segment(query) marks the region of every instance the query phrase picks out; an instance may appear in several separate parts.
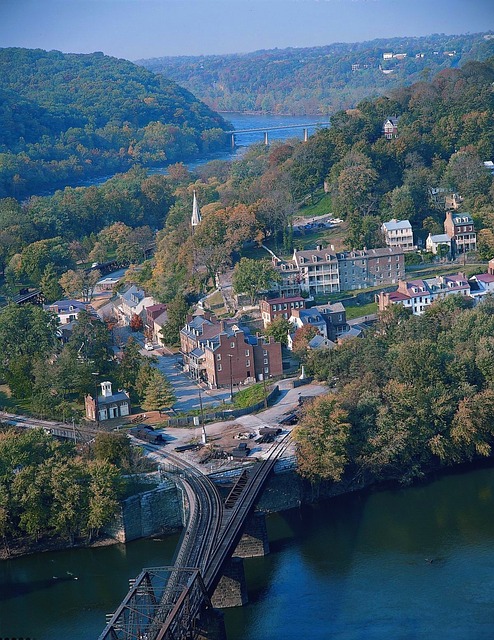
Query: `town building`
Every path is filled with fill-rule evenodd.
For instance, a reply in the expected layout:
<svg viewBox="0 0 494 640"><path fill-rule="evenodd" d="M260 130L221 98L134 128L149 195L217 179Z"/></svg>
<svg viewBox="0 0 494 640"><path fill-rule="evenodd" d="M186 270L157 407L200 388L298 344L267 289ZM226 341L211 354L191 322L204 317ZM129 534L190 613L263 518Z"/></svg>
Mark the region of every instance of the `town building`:
<svg viewBox="0 0 494 640"><path fill-rule="evenodd" d="M394 304L399 304L408 309L415 315L422 315L425 311L434 301L442 299L450 295L456 295L471 296L470 285L464 274L459 273L455 275L441 276L433 278L421 280L405 281L400 281L397 290L393 292L380 292L377 297L378 306L381 311Z"/></svg>
<svg viewBox="0 0 494 640"><path fill-rule="evenodd" d="M147 338L159 344L161 343L161 328L168 320L167 305L162 303L157 303L159 304L151 305L145 308L145 318L144 322L146 335Z"/></svg>
<svg viewBox="0 0 494 640"><path fill-rule="evenodd" d="M386 246L394 248L398 247L406 251L414 250L414 243L412 227L409 220L401 220L393 219L382 224L382 230L384 237Z"/></svg>
<svg viewBox="0 0 494 640"><path fill-rule="evenodd" d="M328 294L340 291L339 273L338 260L332 247L323 249L322 245L318 245L315 250L294 251L293 262L299 271L300 277L300 288L311 296L324 294Z"/></svg>
<svg viewBox="0 0 494 640"><path fill-rule="evenodd" d="M292 297L283 297L267 299L261 299L259 305L262 319L265 327L279 317L289 319L294 309L301 309L305 308L305 299L300 296L296 296Z"/></svg>
<svg viewBox="0 0 494 640"><path fill-rule="evenodd" d="M283 261L273 258L273 263L280 276L279 290L283 295L296 297L302 291L312 296L325 295L341 291L361 289L386 284L394 284L404 277L404 253L402 247L392 247L358 250L336 253L333 247L323 249L320 245L314 250L295 251L291 261Z"/></svg>
<svg viewBox="0 0 494 640"><path fill-rule="evenodd" d="M200 224L202 220L200 211L197 200L196 193L194 190L193 195L193 205L191 219L191 225L193 229Z"/></svg>
<svg viewBox="0 0 494 640"><path fill-rule="evenodd" d="M456 213L451 211L447 211L444 223L444 230L451 240L451 249L453 256L472 251L476 251L476 236L473 219L468 213Z"/></svg>
<svg viewBox="0 0 494 640"><path fill-rule="evenodd" d="M355 290L387 284L394 284L404 277L405 268L403 248L382 248L358 250L336 253L339 271L339 285L341 291Z"/></svg>
<svg viewBox="0 0 494 640"><path fill-rule="evenodd" d="M234 323L219 322L212 316L196 316L189 319L180 332L181 350L184 361L184 368L193 378L203 381L211 388L216 388L244 384L282 375L283 371L281 345L271 337L265 338L259 335L252 336L247 328Z"/></svg>
<svg viewBox="0 0 494 640"><path fill-rule="evenodd" d="M321 336L328 337L327 326L325 319L319 311L317 307L313 307L309 309L294 309L290 321L294 328L299 329L304 326L308 325L316 329Z"/></svg>
<svg viewBox="0 0 494 640"><path fill-rule="evenodd" d="M426 251L433 253L435 255L444 252L444 255L451 255L451 238L446 234L439 234L433 235L429 233L425 245ZM441 246L444 249L440 249Z"/></svg>
<svg viewBox="0 0 494 640"><path fill-rule="evenodd" d="M98 421L102 421L130 415L131 411L130 399L128 393L120 389L115 395L112 391L112 385L110 381L101 382L101 387L102 393L95 398L96 394L93 395L89 394L85 396L85 406L86 416L89 420Z"/></svg>
<svg viewBox="0 0 494 640"><path fill-rule="evenodd" d="M133 316L136 315L140 316L144 322L145 316L145 308L156 304L156 302L151 296L147 296L146 293L135 285L130 285L125 291L117 292L117 300L114 308L119 320L124 326L128 326Z"/></svg>
<svg viewBox="0 0 494 640"><path fill-rule="evenodd" d="M88 304L74 299L69 299L65 300L59 300L50 304L43 305L43 310L53 313L57 315L59 325L69 324L75 321L81 311L92 311Z"/></svg>
<svg viewBox="0 0 494 640"><path fill-rule="evenodd" d="M321 305L317 305L317 309L326 322L326 332L329 339L333 341L337 340L340 336L349 329L346 319L346 312L345 308L341 302L337 302L331 304Z"/></svg>

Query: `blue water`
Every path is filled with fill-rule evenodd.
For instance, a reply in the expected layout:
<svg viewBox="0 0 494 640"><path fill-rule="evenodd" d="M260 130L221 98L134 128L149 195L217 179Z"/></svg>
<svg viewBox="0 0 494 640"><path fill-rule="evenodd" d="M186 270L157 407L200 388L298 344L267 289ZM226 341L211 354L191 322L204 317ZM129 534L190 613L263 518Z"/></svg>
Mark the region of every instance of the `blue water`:
<svg viewBox="0 0 494 640"><path fill-rule="evenodd" d="M349 496L267 518L272 554L245 562L250 603L246 607L227 610L225 616L229 640L381 640L489 640L494 637L494 469L484 469L444 477L433 482L416 487ZM128 579L137 576L143 567L167 565L172 559L177 537L161 540L144 540L112 547L41 554L0 563L0 637L30 635L39 640L95 640L104 627L105 614L114 611L128 589Z"/></svg>

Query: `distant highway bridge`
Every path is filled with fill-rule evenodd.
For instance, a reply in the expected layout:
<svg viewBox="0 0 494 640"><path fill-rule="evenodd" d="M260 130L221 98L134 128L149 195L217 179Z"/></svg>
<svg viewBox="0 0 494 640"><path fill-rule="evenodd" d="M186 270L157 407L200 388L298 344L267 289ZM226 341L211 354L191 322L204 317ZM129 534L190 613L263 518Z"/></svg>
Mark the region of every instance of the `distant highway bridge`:
<svg viewBox="0 0 494 640"><path fill-rule="evenodd" d="M236 144L236 135L248 133L254 133L259 132L264 134L264 144L269 145L269 132L292 129L303 129L304 137L304 141L307 141L309 128L313 128L326 127L330 126L330 122L316 122L316 123L284 125L269 127L246 129L238 129L225 132L226 134L231 135L231 145L233 149Z"/></svg>
<svg viewBox="0 0 494 640"><path fill-rule="evenodd" d="M213 609L211 598L221 580L224 569L240 539L245 522L278 458L282 455L290 442L289 433L273 446L266 459L253 465L241 475L224 504L214 484L196 468L174 454L162 454L176 469L174 476L182 488L187 506L187 514L184 530L173 567L160 567L143 570L116 611L110 618L99 640L188 640L207 637L208 614L210 622Z"/></svg>

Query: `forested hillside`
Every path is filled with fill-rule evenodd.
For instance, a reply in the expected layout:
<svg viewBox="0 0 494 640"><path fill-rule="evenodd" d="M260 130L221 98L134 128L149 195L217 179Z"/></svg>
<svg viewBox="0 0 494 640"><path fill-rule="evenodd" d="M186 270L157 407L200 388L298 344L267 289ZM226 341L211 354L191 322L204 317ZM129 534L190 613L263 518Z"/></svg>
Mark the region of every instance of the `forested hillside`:
<svg viewBox="0 0 494 640"><path fill-rule="evenodd" d="M442 69L460 66L469 60L483 60L494 54L494 40L486 38L481 34L450 36L436 34L427 37L382 39L352 44L339 43L322 47L259 51L245 54L189 57L167 57L137 61L147 68L173 79L218 111L249 111L298 115L328 115L338 110L354 106L362 99L386 94L391 88L430 78Z"/></svg>
<svg viewBox="0 0 494 640"><path fill-rule="evenodd" d="M229 128L224 120L186 90L173 82L129 62L96 53L85 55L14 48L0 49L0 195L21 197L35 192L46 185L73 183L79 179L127 169L136 163L148 165L186 159L207 151L221 148L225 141L222 130Z"/></svg>

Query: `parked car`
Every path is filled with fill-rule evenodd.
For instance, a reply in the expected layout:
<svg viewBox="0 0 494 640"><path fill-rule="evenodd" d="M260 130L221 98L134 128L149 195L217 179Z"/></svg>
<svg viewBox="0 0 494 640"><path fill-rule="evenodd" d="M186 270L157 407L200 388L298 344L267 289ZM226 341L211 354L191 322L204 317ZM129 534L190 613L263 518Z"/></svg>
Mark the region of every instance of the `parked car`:
<svg viewBox="0 0 494 640"><path fill-rule="evenodd" d="M154 349L154 345L151 343L145 343L145 347L144 348L149 351L153 350Z"/></svg>

